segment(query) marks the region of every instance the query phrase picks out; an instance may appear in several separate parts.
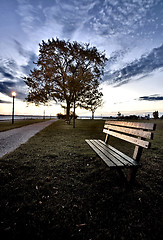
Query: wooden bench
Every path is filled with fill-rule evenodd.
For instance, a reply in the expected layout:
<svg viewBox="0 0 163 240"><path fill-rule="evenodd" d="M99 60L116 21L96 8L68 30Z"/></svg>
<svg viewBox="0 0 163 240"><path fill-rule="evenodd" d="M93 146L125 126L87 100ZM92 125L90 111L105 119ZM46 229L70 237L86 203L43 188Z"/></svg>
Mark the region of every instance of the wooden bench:
<svg viewBox="0 0 163 240"><path fill-rule="evenodd" d="M150 149L150 142L146 141L153 138L153 134L151 131L155 130L156 125L152 123L129 122L123 121L117 121L112 120L112 121L105 121L103 132L106 134L105 141L93 139L91 140L85 140L89 145L106 164L111 168L116 168L127 184L133 184L136 174L137 169L141 166L140 162L139 162L141 157L143 148ZM108 145L109 135L120 139L131 143L135 145L133 156L132 158L123 153L110 145ZM124 168L129 168L128 176L126 176L122 170ZM122 142L123 147L123 141Z"/></svg>

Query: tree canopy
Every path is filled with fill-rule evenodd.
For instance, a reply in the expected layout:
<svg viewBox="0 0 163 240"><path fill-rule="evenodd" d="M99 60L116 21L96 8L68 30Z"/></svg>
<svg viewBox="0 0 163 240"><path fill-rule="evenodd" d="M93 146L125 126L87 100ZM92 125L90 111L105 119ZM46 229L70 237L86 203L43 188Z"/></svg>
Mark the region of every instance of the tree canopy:
<svg viewBox="0 0 163 240"><path fill-rule="evenodd" d="M87 109L85 110L90 110L92 113L92 119L94 119L94 114L96 110L98 107L102 106L102 100L103 94L99 88L99 84L97 82L96 84L94 83L92 87L91 85L91 88L83 92L79 98L78 105L79 106L82 108Z"/></svg>
<svg viewBox="0 0 163 240"><path fill-rule="evenodd" d="M105 54L98 52L97 47L91 47L90 44L82 44L77 42L73 42L62 40L57 39L49 39L47 42L43 41L39 46L39 52L38 61L35 63L36 67L30 72L29 76L24 78L27 85L28 85L29 93L27 99L28 102L32 102L36 104L49 102L47 101L51 100L55 100L57 102L66 102L67 108L67 116L70 112L70 105L73 104L75 109L76 100L77 102L81 95L85 92L98 85L99 82L103 73L104 65L106 60Z"/></svg>

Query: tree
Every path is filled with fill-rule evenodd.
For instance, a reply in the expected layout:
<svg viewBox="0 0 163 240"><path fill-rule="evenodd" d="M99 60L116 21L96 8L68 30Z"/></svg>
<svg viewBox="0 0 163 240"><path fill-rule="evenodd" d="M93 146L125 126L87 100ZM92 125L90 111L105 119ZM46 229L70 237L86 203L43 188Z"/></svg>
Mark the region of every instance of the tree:
<svg viewBox="0 0 163 240"><path fill-rule="evenodd" d="M158 114L159 116L158 111L154 111L156 112L153 112L153 115L154 119L158 119L158 117L159 119Z"/></svg>
<svg viewBox="0 0 163 240"><path fill-rule="evenodd" d="M105 62L107 60L104 53L99 53L96 48L97 47L92 47L88 44L78 44L80 43L56 39L57 40L53 39L46 42L44 40L39 46L39 55L38 60L35 64L38 66L32 70L28 77L24 78L27 85L29 89L29 93L27 99L28 102L34 102L35 104L44 103L48 102L50 100L54 100L57 102L66 102L67 116L67 120L69 120L70 110L71 103L74 107L74 117L75 113L76 103L81 95L88 89L90 89L93 84L101 79Z"/></svg>
<svg viewBox="0 0 163 240"><path fill-rule="evenodd" d="M121 115L121 113L119 111L118 113L117 116L118 114L118 119L120 119Z"/></svg>
<svg viewBox="0 0 163 240"><path fill-rule="evenodd" d="M84 108L91 111L92 113L92 119L94 119L94 114L97 108L101 106L102 104L102 98L103 94L104 93L100 92L99 88L99 84L97 83L92 86L91 85L91 89L89 89L83 93L79 99L79 101L78 105L82 108Z"/></svg>

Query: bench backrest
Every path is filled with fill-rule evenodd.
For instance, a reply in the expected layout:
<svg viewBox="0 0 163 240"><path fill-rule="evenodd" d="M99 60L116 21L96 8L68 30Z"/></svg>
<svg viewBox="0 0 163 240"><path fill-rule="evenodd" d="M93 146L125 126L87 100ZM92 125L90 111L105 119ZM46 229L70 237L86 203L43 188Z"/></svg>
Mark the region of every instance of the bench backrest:
<svg viewBox="0 0 163 240"><path fill-rule="evenodd" d="M142 151L142 148L149 148L150 146L150 142L146 140L148 139L152 139L153 138L153 134L151 131L155 130L156 125L152 123L129 122L121 121L116 121L112 120L110 121L106 121L104 127L103 132L107 134L106 135L105 141L107 144L109 135L116 137L123 140L127 141L136 145L136 147L134 153L133 158L138 160L138 152Z"/></svg>

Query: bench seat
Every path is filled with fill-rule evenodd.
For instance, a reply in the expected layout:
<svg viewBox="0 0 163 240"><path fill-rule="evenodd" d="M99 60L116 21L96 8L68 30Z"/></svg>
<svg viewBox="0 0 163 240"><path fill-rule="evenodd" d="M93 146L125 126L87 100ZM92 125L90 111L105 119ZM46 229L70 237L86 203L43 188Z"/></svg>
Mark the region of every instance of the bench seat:
<svg viewBox="0 0 163 240"><path fill-rule="evenodd" d="M106 135L105 136L105 141L93 139L88 140L88 139L85 140L97 155L106 163L108 167L114 168L119 172L120 176L124 179L125 183L132 185L134 182L137 170L141 166L140 161L143 149L149 149L151 144L148 139L153 139L153 132L157 126L153 123L139 122L135 122L117 121L111 120L105 122L103 131ZM108 145L108 140L110 144L110 136L130 143L134 145L134 150L132 158L123 153L110 145ZM128 175L127 177L123 169L124 168L129 168Z"/></svg>
<svg viewBox="0 0 163 240"><path fill-rule="evenodd" d="M136 167L140 167L141 165L141 164L115 148L110 145L106 144L105 142L101 140L97 140L93 139L94 140L87 140L87 139L85 140L89 145L96 153L109 167L114 168L121 167L119 168Z"/></svg>

